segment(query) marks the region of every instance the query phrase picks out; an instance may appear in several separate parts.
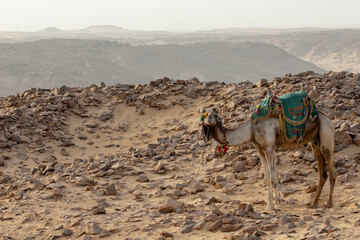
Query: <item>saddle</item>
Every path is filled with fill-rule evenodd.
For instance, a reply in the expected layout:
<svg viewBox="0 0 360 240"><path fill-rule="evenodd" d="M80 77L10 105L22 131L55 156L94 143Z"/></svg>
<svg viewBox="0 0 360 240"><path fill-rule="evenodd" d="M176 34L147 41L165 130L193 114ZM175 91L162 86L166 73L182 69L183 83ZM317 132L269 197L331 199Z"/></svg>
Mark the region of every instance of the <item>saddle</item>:
<svg viewBox="0 0 360 240"><path fill-rule="evenodd" d="M298 141L299 144L304 137L306 124L305 124L307 120L313 121L317 117L318 113L315 103L305 91L302 90L294 93L288 93L284 95L278 97L270 95L259 103L254 109L252 116L252 120L254 124L260 120L264 120L270 117L279 118L281 128L283 137L283 141L285 140L288 142Z"/></svg>

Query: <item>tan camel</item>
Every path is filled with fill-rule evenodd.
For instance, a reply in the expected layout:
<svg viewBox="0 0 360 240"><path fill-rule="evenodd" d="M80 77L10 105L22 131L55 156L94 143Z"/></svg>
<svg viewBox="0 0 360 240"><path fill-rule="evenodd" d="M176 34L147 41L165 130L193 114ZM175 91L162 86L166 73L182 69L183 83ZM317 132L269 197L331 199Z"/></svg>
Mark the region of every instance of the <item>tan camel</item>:
<svg viewBox="0 0 360 240"><path fill-rule="evenodd" d="M305 144L309 142L318 164L319 180L315 197L311 205L315 209L327 176L325 160L327 164L329 172L330 187L329 198L326 207L333 207L332 198L336 176L334 160L334 140L335 132L333 122L326 116L319 112L313 122L307 121L306 126L305 135L300 145L296 142L283 144L282 139L280 125L278 118L269 118L253 123L251 118L238 128L234 129L228 129L223 126L215 111L211 110L207 112L201 109L203 116L203 133L207 141L213 138L221 144L226 140L229 146L238 146L248 142L252 142L258 150L264 170L265 180L268 187L268 201L267 210L281 210L281 206L278 187L279 186L275 163L275 151L291 149ZM275 193L276 208L274 208L273 198L273 189Z"/></svg>

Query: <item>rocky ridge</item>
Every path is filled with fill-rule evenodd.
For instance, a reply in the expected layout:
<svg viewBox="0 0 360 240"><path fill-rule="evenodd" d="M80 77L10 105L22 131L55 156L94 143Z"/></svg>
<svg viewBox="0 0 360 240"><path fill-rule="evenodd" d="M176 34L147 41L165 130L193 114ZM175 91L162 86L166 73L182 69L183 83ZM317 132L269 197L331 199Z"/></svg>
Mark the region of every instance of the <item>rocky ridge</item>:
<svg viewBox="0 0 360 240"><path fill-rule="evenodd" d="M5 239L50 239L65 238L96 239L250 239L286 239L292 237L298 239L331 239L360 237L359 224L359 186L358 166L360 162L360 75L344 72L331 72L321 75L309 71L299 74L276 78L270 82L264 79L255 84L244 82L237 84L227 84L216 82L201 82L197 79L186 80L159 79L143 85L92 85L86 88L66 87L51 89L31 89L21 94L0 98L0 223L4 227L0 234ZM213 153L216 144L202 141L199 132L199 107L219 108L226 127L238 127L250 114L253 108L267 93L269 87L275 95L303 89L309 92L319 107L334 121L336 129L336 166L338 174L333 210L322 209L322 200L317 210L307 209L305 205L316 189L317 176L315 160L308 146L279 154L278 160L279 176L284 210L280 213L266 212L265 205L267 188L263 180L263 170L255 149L249 144L230 150L225 158L217 158ZM204 148L206 162L197 178L195 174ZM322 196L326 196L326 185ZM191 200L185 206L189 195Z"/></svg>

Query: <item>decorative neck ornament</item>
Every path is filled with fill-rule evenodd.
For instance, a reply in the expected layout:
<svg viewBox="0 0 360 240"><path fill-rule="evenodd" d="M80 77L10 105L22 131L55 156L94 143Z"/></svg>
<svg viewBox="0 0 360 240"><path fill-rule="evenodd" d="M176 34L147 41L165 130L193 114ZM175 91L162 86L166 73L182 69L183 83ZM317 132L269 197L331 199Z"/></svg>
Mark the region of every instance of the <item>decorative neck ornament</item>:
<svg viewBox="0 0 360 240"><path fill-rule="evenodd" d="M225 130L224 134L224 138L222 143L217 147L217 151L222 157L226 154L228 150L228 146L229 142L227 141L226 132Z"/></svg>

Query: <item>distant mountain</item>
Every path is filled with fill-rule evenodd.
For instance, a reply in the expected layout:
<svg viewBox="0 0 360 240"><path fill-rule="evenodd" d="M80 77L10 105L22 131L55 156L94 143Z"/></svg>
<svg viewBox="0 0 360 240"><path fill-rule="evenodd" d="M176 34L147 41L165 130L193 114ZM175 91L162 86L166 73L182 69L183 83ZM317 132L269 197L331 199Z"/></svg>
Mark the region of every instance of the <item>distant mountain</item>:
<svg viewBox="0 0 360 240"><path fill-rule="evenodd" d="M339 71L344 70L357 73L360 72L360 29L342 29L338 30L315 32L300 32L283 35L263 36L256 36L251 39L246 39L250 41L259 41L275 45L304 60L315 64L326 70Z"/></svg>
<svg viewBox="0 0 360 240"><path fill-rule="evenodd" d="M127 30L118 26L110 25L93 25L95 26L90 26L82 30L84 30L90 32L116 32L121 31L119 32L127 31Z"/></svg>
<svg viewBox="0 0 360 240"><path fill-rule="evenodd" d="M60 29L55 27L50 27L43 29L38 31L38 32L45 33L57 33L62 32L64 31Z"/></svg>
<svg viewBox="0 0 360 240"><path fill-rule="evenodd" d="M108 84L123 83L147 83L152 80L166 76L176 79L188 79L196 75L200 80L208 81L216 80L227 82L236 82L248 80L255 82L261 78L271 79L275 76L280 76L286 73L295 73L311 70L318 72L324 71L313 64L305 62L281 49L268 44L260 43L204 43L185 45L179 45L171 44L165 45L133 46L112 41L52 39L21 43L10 43L0 44L0 84L5 88L0 88L0 95L6 95L11 93L20 92L33 87L50 88L63 85L74 86L86 86L93 83L98 83L102 81Z"/></svg>

